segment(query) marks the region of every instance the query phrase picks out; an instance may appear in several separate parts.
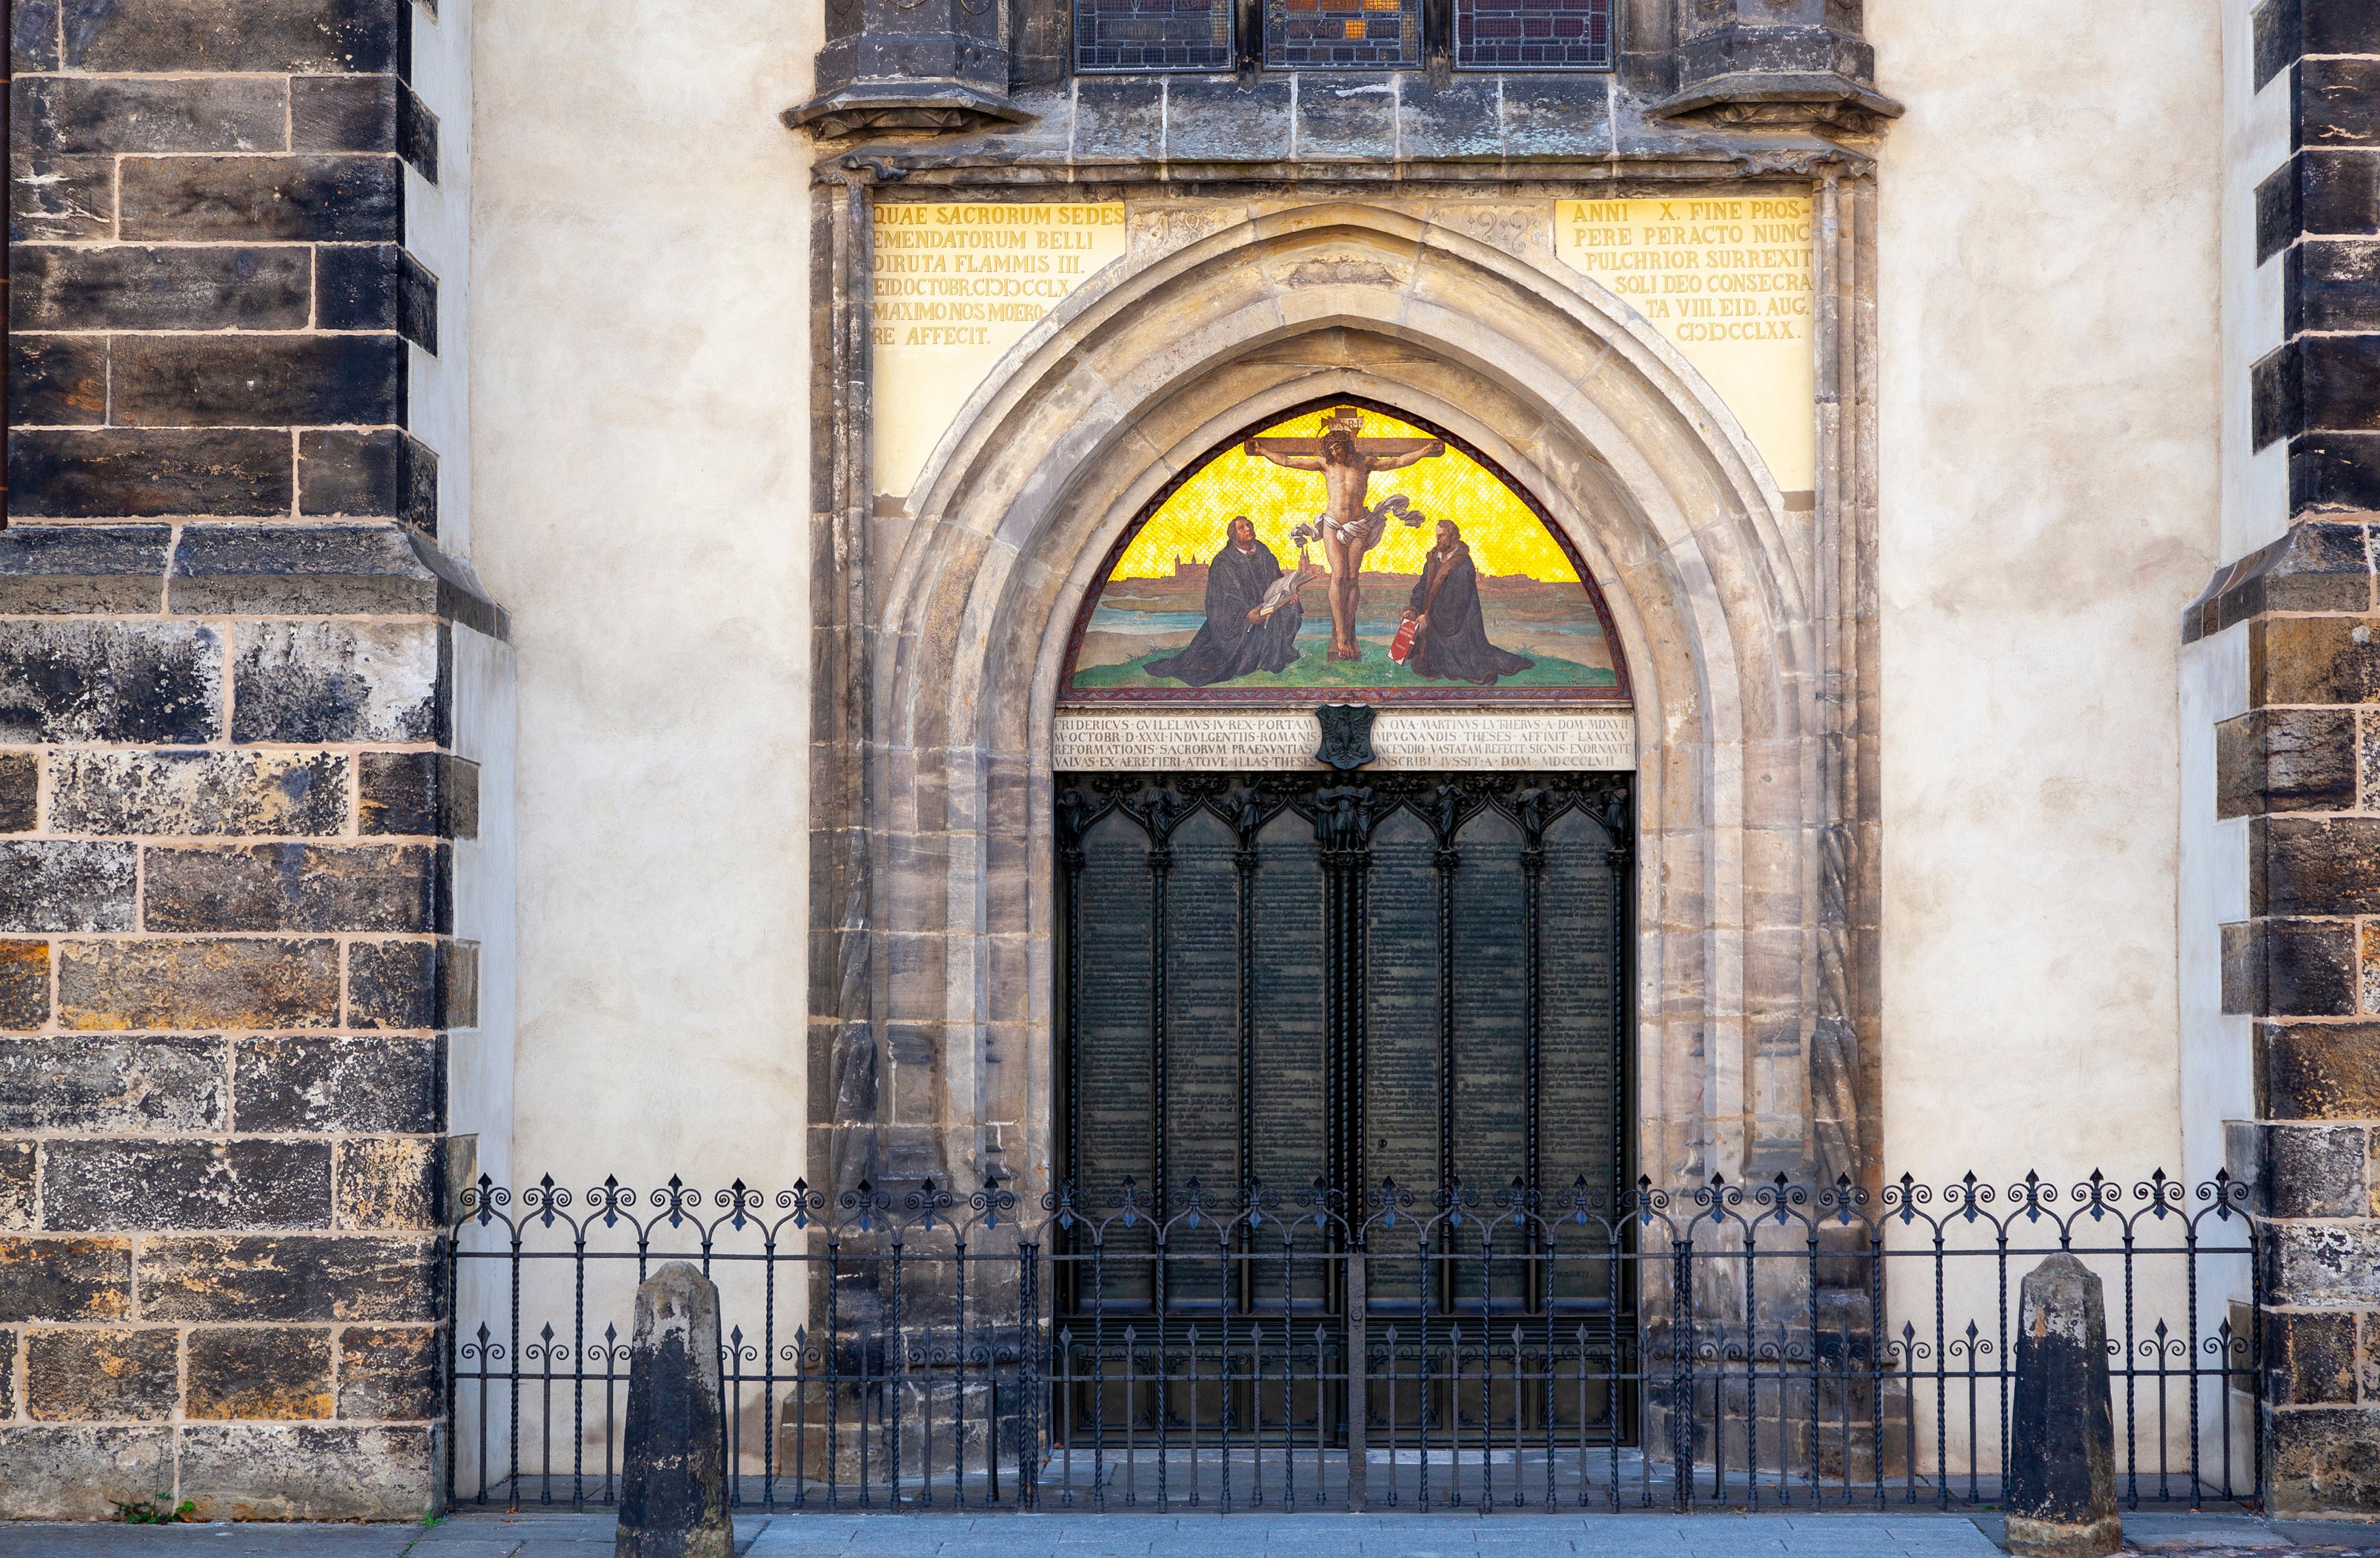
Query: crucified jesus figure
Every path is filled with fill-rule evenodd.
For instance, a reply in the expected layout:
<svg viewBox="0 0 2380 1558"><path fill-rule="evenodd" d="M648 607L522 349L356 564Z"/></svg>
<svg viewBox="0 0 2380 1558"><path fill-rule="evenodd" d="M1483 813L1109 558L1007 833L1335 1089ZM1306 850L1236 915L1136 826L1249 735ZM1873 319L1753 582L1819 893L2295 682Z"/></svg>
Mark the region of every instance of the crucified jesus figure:
<svg viewBox="0 0 2380 1558"><path fill-rule="evenodd" d="M1329 599L1332 627L1330 661L1354 661L1362 657L1355 637L1360 573L1364 556L1385 532L1388 504L1377 511L1366 504L1369 475L1403 468L1446 453L1442 440L1415 438L1358 438L1362 413L1352 408L1338 408L1328 414L1320 437L1257 437L1245 442L1245 452L1288 469L1323 473L1328 503L1319 527L1330 568Z"/></svg>

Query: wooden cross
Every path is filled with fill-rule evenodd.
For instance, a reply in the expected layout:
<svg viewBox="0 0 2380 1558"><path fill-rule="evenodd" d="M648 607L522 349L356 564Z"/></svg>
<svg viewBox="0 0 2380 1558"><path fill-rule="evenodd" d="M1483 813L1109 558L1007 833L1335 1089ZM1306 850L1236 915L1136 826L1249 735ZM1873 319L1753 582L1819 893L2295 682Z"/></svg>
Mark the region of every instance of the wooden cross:
<svg viewBox="0 0 2380 1558"><path fill-rule="evenodd" d="M1438 439L1420 437L1354 437L1356 453L1377 461L1396 461L1399 465L1411 464L1418 457L1433 457L1443 451L1443 444ZM1245 444L1245 454L1284 461L1293 458L1318 459L1323 453L1323 436L1269 436L1250 438ZM1325 427L1354 434L1361 426L1361 413L1350 408L1342 408L1329 414Z"/></svg>
<svg viewBox="0 0 2380 1558"><path fill-rule="evenodd" d="M1251 455L1320 457L1324 444L1320 436L1265 436L1247 439L1245 451ZM1424 454L1439 441L1419 437L1358 437L1354 441L1358 453L1377 459Z"/></svg>
<svg viewBox="0 0 2380 1558"><path fill-rule="evenodd" d="M1439 442L1437 438L1355 438L1354 453L1368 455L1375 460L1395 460L1398 455L1417 455ZM1248 438L1247 448L1248 455L1307 455L1318 461L1324 450L1322 438Z"/></svg>

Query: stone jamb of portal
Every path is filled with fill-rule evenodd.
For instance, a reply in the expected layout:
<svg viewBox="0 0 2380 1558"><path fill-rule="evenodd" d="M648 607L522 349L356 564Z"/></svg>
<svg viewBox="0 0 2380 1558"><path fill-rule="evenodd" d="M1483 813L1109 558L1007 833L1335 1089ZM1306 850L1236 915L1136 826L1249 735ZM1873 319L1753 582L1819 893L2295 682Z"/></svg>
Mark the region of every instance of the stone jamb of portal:
<svg viewBox="0 0 2380 1558"><path fill-rule="evenodd" d="M851 526L850 472L864 480L865 415L836 414L835 556L887 557L885 576L819 592L823 610L865 599L875 624L820 621L857 663L862 718L840 712L818 757L862 773L850 812L818 819L818 844L865 837L864 868L813 897L837 978L813 979L816 1160L823 1175L1002 1173L1032 1185L1047 1153L1050 938L1049 729L1073 616L1114 538L1154 491L1253 415L1342 392L1407 407L1478 444L1548 505L1602 584L1636 685L1639 749L1639 1158L1655 1175L1867 1167L1814 1161L1808 1047L1819 1021L1815 943L1846 915L1819 902L1821 843L1840 827L1824 779L1830 726L1817 689L1845 670L1823 665L1808 587L1820 529L1791 516L1730 418L1672 350L1589 283L1564 284L1516 258L1402 213L1334 201L1252 221L1087 287L1015 350L936 451L907 515ZM1394 285L1296 285L1295 262L1327 252L1357 254L1392 274ZM857 201L835 229L856 252L865 245Z"/></svg>

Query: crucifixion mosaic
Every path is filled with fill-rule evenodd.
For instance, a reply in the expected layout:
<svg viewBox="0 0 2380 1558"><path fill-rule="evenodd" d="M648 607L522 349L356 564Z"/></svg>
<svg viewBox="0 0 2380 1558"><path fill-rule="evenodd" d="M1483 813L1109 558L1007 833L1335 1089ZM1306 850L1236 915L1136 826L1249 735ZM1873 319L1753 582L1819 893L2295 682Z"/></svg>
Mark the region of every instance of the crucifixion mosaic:
<svg viewBox="0 0 2380 1558"><path fill-rule="evenodd" d="M1525 493L1471 449L1382 408L1342 403L1294 414L1221 446L1157 501L1125 539L1079 621L1065 695L1069 702L1387 700L1391 701L1619 700L1627 697L1600 598L1574 555Z"/></svg>

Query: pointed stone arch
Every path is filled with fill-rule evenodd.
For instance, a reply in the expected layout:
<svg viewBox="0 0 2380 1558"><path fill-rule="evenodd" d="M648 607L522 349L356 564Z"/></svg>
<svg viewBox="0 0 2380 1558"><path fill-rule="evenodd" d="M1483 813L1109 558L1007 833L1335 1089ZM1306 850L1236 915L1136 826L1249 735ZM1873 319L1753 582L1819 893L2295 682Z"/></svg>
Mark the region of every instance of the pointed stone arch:
<svg viewBox="0 0 2380 1558"><path fill-rule="evenodd" d="M1659 1183L1688 1175L1861 1171L1843 940L1853 922L1841 790L1847 681L1839 551L1826 511L1791 511L1732 418L1670 346L1590 282L1409 213L1332 201L1290 209L1114 268L1021 343L945 434L901 515L871 519L846 491L820 544L819 742L814 798L813 1162L840 1179L1012 1176L1037 1189L1049 1159L1051 934L1050 732L1071 624L1115 539L1154 493L1252 418L1341 394L1408 409L1463 436L1539 498L1601 584L1634 687L1638 760L1637 1161ZM846 449L863 439L864 415L843 423Z"/></svg>

